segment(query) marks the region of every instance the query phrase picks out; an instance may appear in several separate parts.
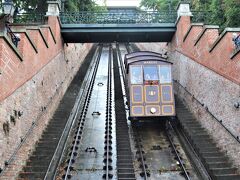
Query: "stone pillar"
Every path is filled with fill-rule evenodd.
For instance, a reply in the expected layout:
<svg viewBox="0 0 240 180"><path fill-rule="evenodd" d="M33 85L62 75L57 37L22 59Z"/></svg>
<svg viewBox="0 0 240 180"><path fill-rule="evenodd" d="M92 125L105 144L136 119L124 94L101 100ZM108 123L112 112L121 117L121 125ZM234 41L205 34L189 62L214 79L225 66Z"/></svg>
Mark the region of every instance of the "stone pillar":
<svg viewBox="0 0 240 180"><path fill-rule="evenodd" d="M177 10L178 20L180 16L192 16L192 14L190 10L190 4L187 2L180 2L178 5Z"/></svg>
<svg viewBox="0 0 240 180"><path fill-rule="evenodd" d="M60 16L61 4L61 0L57 0L53 1L47 1L48 5L48 10L46 14L46 15L48 18L48 25L50 26L54 36L58 36L60 31L60 24L59 19L58 17Z"/></svg>
<svg viewBox="0 0 240 180"><path fill-rule="evenodd" d="M59 0L55 0L57 1L47 1L48 5L48 12L47 10L46 16L59 16L59 15L61 8L61 1Z"/></svg>
<svg viewBox="0 0 240 180"><path fill-rule="evenodd" d="M188 30L191 24L191 18L192 14L190 10L190 4L186 2L180 2L177 8L177 15L178 15L176 23L177 29L175 37L176 47L181 48L183 41L184 36Z"/></svg>

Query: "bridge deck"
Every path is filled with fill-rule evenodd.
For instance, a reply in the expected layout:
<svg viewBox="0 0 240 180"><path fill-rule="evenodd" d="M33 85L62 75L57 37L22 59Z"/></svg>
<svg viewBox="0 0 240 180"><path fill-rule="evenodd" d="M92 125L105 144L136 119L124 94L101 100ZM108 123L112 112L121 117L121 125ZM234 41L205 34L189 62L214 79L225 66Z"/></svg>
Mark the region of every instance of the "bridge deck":
<svg viewBox="0 0 240 180"><path fill-rule="evenodd" d="M61 31L64 41L68 43L87 42L112 42L116 41L121 42L170 42L176 30L175 22L176 20L176 12L156 12L146 11L145 13L144 11L131 13L127 12L88 12L66 13L60 13L61 27Z"/></svg>
<svg viewBox="0 0 240 180"><path fill-rule="evenodd" d="M174 23L159 23L157 24L62 24L61 31L64 41L68 43L75 43L80 42L78 43L89 42L115 42L113 41L122 42L170 42L176 30L176 27Z"/></svg>

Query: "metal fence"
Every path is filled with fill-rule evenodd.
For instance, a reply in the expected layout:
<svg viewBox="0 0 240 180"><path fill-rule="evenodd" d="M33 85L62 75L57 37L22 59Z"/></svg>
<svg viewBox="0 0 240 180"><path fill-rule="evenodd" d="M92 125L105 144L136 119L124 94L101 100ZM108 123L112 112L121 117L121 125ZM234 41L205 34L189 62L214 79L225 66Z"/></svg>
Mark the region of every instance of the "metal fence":
<svg viewBox="0 0 240 180"><path fill-rule="evenodd" d="M136 13L128 12L84 12L68 13L70 12L60 13L61 24L65 24L131 24L152 23L173 23L175 22L177 18L177 14L175 11L169 12L170 11L160 12L147 11L145 12L134 12Z"/></svg>
<svg viewBox="0 0 240 180"><path fill-rule="evenodd" d="M23 24L44 24L45 22L45 13L20 13L15 16L14 17L14 21L13 21L14 23Z"/></svg>

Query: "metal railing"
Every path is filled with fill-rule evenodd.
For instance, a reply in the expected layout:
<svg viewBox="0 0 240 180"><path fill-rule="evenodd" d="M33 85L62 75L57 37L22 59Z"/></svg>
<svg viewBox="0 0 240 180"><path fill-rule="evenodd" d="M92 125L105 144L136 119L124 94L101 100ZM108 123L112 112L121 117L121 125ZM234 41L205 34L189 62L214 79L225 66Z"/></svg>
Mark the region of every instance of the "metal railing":
<svg viewBox="0 0 240 180"><path fill-rule="evenodd" d="M14 18L13 22L19 24L44 24L45 22L45 13L21 13L17 14L17 15L12 18Z"/></svg>
<svg viewBox="0 0 240 180"><path fill-rule="evenodd" d="M166 11L162 12L150 11L147 11L143 12L92 12L83 12L69 13L71 12L60 13L60 19L62 24L140 24L145 23L143 24L158 23L173 23L176 21L177 17L177 13L174 11Z"/></svg>
<svg viewBox="0 0 240 180"><path fill-rule="evenodd" d="M192 97L192 99L196 101L197 103L198 104L202 106L210 116L222 126L238 143L240 143L240 139L239 136L234 134L227 126L223 124L223 120L218 119L209 109L207 106L198 99L184 86L177 80L174 80L175 84L179 87L183 89L188 95Z"/></svg>
<svg viewBox="0 0 240 180"><path fill-rule="evenodd" d="M11 39L12 42L15 46L17 49L18 43L20 40L20 38L16 35L14 34L10 27L8 23L4 24L6 25L7 32L7 36Z"/></svg>

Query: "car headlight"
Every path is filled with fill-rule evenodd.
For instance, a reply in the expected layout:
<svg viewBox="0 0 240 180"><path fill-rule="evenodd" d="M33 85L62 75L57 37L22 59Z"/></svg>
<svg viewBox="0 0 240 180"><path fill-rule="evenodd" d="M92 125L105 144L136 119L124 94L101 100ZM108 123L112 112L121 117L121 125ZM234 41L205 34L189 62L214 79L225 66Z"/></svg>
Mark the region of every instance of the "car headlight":
<svg viewBox="0 0 240 180"><path fill-rule="evenodd" d="M150 111L152 114L155 114L157 110L155 109L157 108L151 108Z"/></svg>

